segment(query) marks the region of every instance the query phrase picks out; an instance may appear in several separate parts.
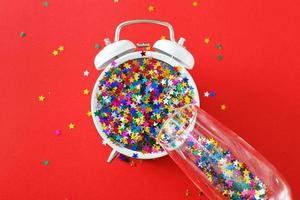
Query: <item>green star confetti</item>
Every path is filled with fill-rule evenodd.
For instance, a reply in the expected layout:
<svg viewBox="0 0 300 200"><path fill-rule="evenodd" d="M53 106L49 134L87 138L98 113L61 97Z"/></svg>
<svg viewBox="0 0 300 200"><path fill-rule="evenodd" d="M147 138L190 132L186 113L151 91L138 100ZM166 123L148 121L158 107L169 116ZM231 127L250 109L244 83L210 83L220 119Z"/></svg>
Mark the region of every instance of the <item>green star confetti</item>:
<svg viewBox="0 0 300 200"><path fill-rule="evenodd" d="M97 43L95 46L96 49L99 49L100 48L100 44Z"/></svg>
<svg viewBox="0 0 300 200"><path fill-rule="evenodd" d="M49 162L50 161L46 160L42 162L44 163L43 164L46 166L48 166Z"/></svg>
<svg viewBox="0 0 300 200"><path fill-rule="evenodd" d="M21 32L20 35L23 39L26 35L26 33L25 32Z"/></svg>
<svg viewBox="0 0 300 200"><path fill-rule="evenodd" d="M222 46L219 42L216 46L217 49L222 49Z"/></svg>
<svg viewBox="0 0 300 200"><path fill-rule="evenodd" d="M217 60L221 61L223 58L223 56L221 55L217 55Z"/></svg>
<svg viewBox="0 0 300 200"><path fill-rule="evenodd" d="M44 7L48 7L49 4L48 1L44 1L43 4Z"/></svg>

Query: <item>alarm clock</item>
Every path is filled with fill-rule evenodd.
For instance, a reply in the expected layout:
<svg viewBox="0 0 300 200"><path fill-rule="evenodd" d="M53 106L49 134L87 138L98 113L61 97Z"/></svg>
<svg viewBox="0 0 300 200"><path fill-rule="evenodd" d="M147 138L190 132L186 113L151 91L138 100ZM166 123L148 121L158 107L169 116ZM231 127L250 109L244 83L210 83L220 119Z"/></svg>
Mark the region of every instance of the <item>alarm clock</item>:
<svg viewBox="0 0 300 200"><path fill-rule="evenodd" d="M183 46L185 39L181 37L176 43L173 27L167 22L155 20L142 19L126 21L118 25L115 31L115 37L112 43L108 38L104 39L106 45L95 57L94 63L97 70L103 70L97 80L94 87L91 98L91 106L93 122L104 143L108 144L113 149L106 162L110 162L120 153L129 157L140 159L152 159L161 157L167 155L166 151L159 145L156 137L162 127L163 123L173 114L174 110L187 104L193 103L199 106L200 102L197 88L193 79L187 70L194 68L194 59L191 53ZM161 39L155 42L151 49L149 43L141 43L135 44L128 40L120 40L120 32L123 27L134 24L150 23L164 26L169 29L169 39Z"/></svg>

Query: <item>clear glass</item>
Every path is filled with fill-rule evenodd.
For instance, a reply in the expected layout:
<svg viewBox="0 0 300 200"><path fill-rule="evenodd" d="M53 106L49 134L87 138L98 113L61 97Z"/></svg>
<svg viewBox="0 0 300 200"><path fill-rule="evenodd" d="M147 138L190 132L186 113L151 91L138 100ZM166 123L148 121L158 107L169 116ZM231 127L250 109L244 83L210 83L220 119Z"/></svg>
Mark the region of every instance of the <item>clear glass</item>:
<svg viewBox="0 0 300 200"><path fill-rule="evenodd" d="M177 110L164 124L158 136L159 143L168 153L175 162L194 183L209 199L258 200L268 199L271 200L291 200L291 195L290 190L285 180L274 167L274 166L245 141L232 131L224 126L200 108L194 105L187 105Z"/></svg>

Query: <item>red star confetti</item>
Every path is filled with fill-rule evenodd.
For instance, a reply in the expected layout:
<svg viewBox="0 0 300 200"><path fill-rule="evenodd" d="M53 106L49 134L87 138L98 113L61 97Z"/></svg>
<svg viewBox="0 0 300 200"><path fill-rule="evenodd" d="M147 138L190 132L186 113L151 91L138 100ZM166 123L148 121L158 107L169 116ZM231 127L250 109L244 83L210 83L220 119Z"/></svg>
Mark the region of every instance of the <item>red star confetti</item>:
<svg viewBox="0 0 300 200"><path fill-rule="evenodd" d="M193 7L194 7L198 6L198 2L197 1L193 1L192 3Z"/></svg>
<svg viewBox="0 0 300 200"><path fill-rule="evenodd" d="M137 166L136 165L136 164L132 159L130 162L130 166L133 167Z"/></svg>
<svg viewBox="0 0 300 200"><path fill-rule="evenodd" d="M42 102L45 100L45 96L41 95L38 97L38 99L41 103Z"/></svg>
<svg viewBox="0 0 300 200"><path fill-rule="evenodd" d="M87 70L86 69L83 73L83 75L87 77L88 75L89 77L89 71Z"/></svg>
<svg viewBox="0 0 300 200"><path fill-rule="evenodd" d="M89 90L88 89L84 89L83 92L84 95L88 95L89 94Z"/></svg>
<svg viewBox="0 0 300 200"><path fill-rule="evenodd" d="M153 12L155 9L156 8L152 5L150 5L149 4L148 9L149 12Z"/></svg>
<svg viewBox="0 0 300 200"><path fill-rule="evenodd" d="M226 105L224 104L221 105L221 110L224 110L222 111L226 110Z"/></svg>
<svg viewBox="0 0 300 200"><path fill-rule="evenodd" d="M209 44L210 40L210 38L209 37L205 37L204 39L204 43L207 44Z"/></svg>
<svg viewBox="0 0 300 200"><path fill-rule="evenodd" d="M56 56L60 53L56 50L55 50L51 53L55 56Z"/></svg>
<svg viewBox="0 0 300 200"><path fill-rule="evenodd" d="M69 123L68 128L70 129L74 129L75 128L75 124L73 123Z"/></svg>

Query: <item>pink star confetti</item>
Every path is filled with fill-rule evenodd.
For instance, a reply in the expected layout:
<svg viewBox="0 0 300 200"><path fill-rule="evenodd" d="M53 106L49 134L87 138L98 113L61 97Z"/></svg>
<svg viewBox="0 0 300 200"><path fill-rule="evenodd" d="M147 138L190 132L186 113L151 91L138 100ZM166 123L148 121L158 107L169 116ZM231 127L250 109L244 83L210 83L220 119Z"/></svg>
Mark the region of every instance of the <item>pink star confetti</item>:
<svg viewBox="0 0 300 200"><path fill-rule="evenodd" d="M58 136L61 135L62 131L61 133L61 130L55 130L55 134Z"/></svg>

